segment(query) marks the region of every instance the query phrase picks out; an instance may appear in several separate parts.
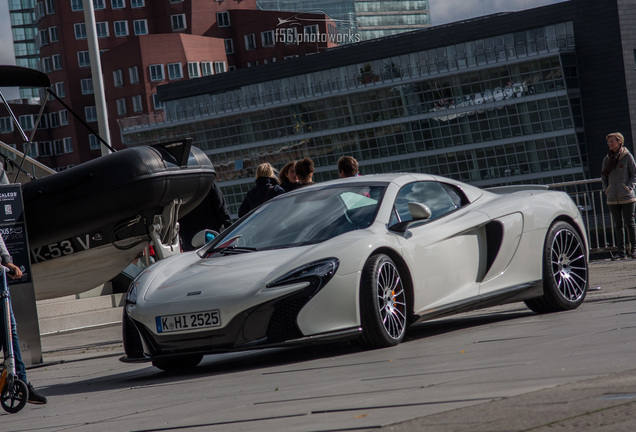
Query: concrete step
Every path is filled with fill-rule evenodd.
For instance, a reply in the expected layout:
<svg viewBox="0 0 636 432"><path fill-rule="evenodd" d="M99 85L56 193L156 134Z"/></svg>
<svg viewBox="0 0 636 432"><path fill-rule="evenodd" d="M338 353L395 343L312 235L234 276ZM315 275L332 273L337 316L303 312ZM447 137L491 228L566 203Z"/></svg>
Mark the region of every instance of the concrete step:
<svg viewBox="0 0 636 432"><path fill-rule="evenodd" d="M55 299L38 301L37 305L40 333L42 335L113 324L122 322L122 310L125 300L125 294L111 294L94 297L84 298L77 298L73 296Z"/></svg>

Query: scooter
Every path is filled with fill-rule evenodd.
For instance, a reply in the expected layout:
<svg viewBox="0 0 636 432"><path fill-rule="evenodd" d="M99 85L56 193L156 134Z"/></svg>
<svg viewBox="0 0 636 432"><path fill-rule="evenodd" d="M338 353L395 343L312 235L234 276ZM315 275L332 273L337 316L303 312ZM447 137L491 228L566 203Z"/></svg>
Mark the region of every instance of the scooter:
<svg viewBox="0 0 636 432"><path fill-rule="evenodd" d="M11 308L7 281L7 271L11 274L12 270L0 265L2 276L2 283L0 287L0 309L4 323L5 334L0 336L4 337L4 368L0 377L0 403L3 409L9 413L16 413L23 409L27 402L28 396L28 391L27 384L17 378L16 374L12 335L12 331L10 315Z"/></svg>

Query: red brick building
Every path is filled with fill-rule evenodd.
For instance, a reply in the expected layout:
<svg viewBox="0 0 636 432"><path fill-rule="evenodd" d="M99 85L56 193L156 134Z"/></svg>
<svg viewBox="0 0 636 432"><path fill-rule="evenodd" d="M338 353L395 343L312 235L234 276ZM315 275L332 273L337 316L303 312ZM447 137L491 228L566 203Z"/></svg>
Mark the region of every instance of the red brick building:
<svg viewBox="0 0 636 432"><path fill-rule="evenodd" d="M290 12L259 11L254 0L177 0L161 1L139 0L95 0L95 15L112 147L122 148L117 120L136 116L161 115L161 103L155 99L157 86L176 81L201 77L319 52L334 46L327 35L336 28L324 14L301 14ZM55 93L97 132L98 128L82 0L47 2L35 9L38 22L41 70L49 76ZM46 165L60 170L101 155L99 140L67 111L60 102L51 99L47 106L44 128L34 138L38 143L29 153ZM7 143L23 143L16 130L0 127L0 139ZM28 116L38 112L31 106L11 105L13 109ZM8 120L0 110L0 126Z"/></svg>

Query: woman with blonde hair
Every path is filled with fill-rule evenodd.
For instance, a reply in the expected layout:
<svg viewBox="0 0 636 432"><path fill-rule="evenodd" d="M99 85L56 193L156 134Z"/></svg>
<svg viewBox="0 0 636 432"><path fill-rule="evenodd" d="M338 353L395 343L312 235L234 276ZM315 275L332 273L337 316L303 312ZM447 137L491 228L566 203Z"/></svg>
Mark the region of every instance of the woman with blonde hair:
<svg viewBox="0 0 636 432"><path fill-rule="evenodd" d="M253 209L259 206L270 199L283 193L286 191L280 186L276 175L276 171L270 163L266 162L259 165L256 170L255 179L256 186L248 191L239 209L238 214L239 218L243 216Z"/></svg>

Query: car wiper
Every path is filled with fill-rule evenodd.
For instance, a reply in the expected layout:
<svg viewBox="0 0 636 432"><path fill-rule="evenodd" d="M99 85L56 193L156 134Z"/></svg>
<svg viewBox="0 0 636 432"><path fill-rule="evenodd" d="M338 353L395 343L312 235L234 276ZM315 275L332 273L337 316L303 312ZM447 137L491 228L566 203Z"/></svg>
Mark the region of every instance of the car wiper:
<svg viewBox="0 0 636 432"><path fill-rule="evenodd" d="M229 246L217 249L213 249L210 253L218 253L222 255L229 255L246 253L250 252L257 251L257 249L252 247L240 247L233 245L235 246Z"/></svg>

